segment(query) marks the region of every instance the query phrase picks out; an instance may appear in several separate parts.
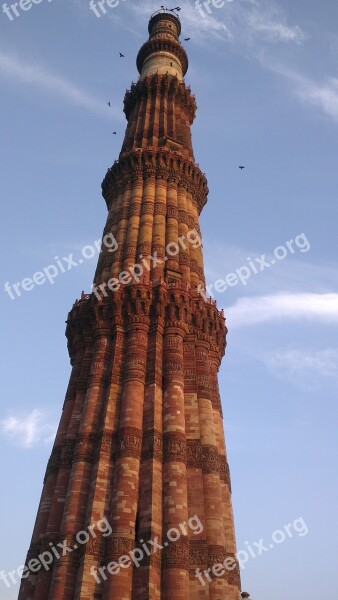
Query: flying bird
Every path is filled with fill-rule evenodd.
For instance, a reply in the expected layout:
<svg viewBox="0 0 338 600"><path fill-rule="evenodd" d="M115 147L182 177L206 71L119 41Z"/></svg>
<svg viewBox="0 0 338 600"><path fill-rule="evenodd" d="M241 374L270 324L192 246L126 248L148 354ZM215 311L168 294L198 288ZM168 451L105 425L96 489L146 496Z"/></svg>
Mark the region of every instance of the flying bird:
<svg viewBox="0 0 338 600"><path fill-rule="evenodd" d="M170 12L178 11L178 12L182 9L180 7L176 7L172 9L169 9Z"/></svg>
<svg viewBox="0 0 338 600"><path fill-rule="evenodd" d="M187 38L185 38L184 41L188 41L192 38L189 37Z"/></svg>
<svg viewBox="0 0 338 600"><path fill-rule="evenodd" d="M244 168L245 170L245 166L239 166L239 169L243 170Z"/></svg>
<svg viewBox="0 0 338 600"><path fill-rule="evenodd" d="M117 135L117 132L115 131L114 130L113 135Z"/></svg>
<svg viewBox="0 0 338 600"><path fill-rule="evenodd" d="M125 56L120 52L119 54L120 58L125 58Z"/></svg>
<svg viewBox="0 0 338 600"><path fill-rule="evenodd" d="M106 104L110 107L111 107L111 103L110 101Z"/></svg>

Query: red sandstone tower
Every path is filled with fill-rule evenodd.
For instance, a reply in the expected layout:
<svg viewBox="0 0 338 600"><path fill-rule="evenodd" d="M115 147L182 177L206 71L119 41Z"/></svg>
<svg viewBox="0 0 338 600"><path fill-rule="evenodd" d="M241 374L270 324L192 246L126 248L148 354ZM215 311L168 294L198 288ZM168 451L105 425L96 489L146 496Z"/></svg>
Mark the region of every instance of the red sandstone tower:
<svg viewBox="0 0 338 600"><path fill-rule="evenodd" d="M116 238L118 249L103 245L91 294L76 302L67 319L67 335L72 371L57 435L47 468L40 505L26 564L32 566L41 554L59 548L60 558L56 556L47 569L32 569L24 574L18 600L240 600L240 581L238 567L202 585L194 570L205 570L236 554L229 471L227 462L217 375L225 348L226 329L223 314L198 292L205 285L198 215L207 201L207 181L194 161L190 128L195 117L196 101L183 79L188 67L187 55L179 40L181 25L174 12L162 11L152 16L149 25L150 37L136 57L140 78L125 95L124 109L128 124L120 156L106 175L102 187L109 214L103 235ZM99 580L92 573L130 553L144 542L156 539L165 547L144 558L138 568L132 563ZM176 541L166 542L169 530L178 529L196 515L204 529L197 532L189 528ZM109 536L97 530L87 543L79 544L79 534L105 517L110 526ZM70 551L64 555L60 548L65 541Z"/></svg>

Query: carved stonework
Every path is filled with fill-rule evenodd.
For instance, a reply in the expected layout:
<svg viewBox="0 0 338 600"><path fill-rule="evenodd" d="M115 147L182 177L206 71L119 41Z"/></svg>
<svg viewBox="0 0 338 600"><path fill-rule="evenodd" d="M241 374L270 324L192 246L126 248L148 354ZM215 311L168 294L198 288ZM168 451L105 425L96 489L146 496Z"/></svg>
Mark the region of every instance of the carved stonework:
<svg viewBox="0 0 338 600"><path fill-rule="evenodd" d="M60 461L60 467L67 468L71 468L71 467L73 463L74 452L76 445L76 439L72 438L67 438L64 442L62 446L62 449Z"/></svg>
<svg viewBox="0 0 338 600"><path fill-rule="evenodd" d="M151 155L152 164L156 172L156 176L160 175L168 181L173 175L173 170L177 175L177 180L186 190L188 187L198 204L198 211L200 212L205 204L208 191L207 185L205 177L196 165L192 165L185 157L174 158L171 166L167 163L168 157L161 148L156 151L147 152L147 160ZM125 157L121 157L120 161L113 166L108 172L102 185L103 193L107 203L108 210L110 210L112 202L109 193L110 188L117 183L120 178L124 178L128 169L130 172L130 165ZM138 169L134 165L133 170L135 176L140 176L145 168L144 160L146 158L144 154L140 155L136 152L133 156L132 152L128 160L134 156L135 161L140 161ZM194 219L191 217L189 224L190 229L194 229ZM156 211L156 203L155 206L155 214L159 214ZM165 210L162 214L166 214L166 207Z"/></svg>
<svg viewBox="0 0 338 600"><path fill-rule="evenodd" d="M186 464L187 460L187 447L186 438L184 434L178 433L165 433L163 441L164 447L163 458L164 462L181 462Z"/></svg>
<svg viewBox="0 0 338 600"><path fill-rule="evenodd" d="M220 480L224 483L228 485L229 487L230 493L231 491L231 485L230 472L229 465L225 456L223 455L219 455L220 475Z"/></svg>
<svg viewBox="0 0 338 600"><path fill-rule="evenodd" d="M212 566L216 564L223 563L226 557L226 551L224 547L223 546L213 545L208 545L207 549L208 551L208 566L212 568Z"/></svg>
<svg viewBox="0 0 338 600"><path fill-rule="evenodd" d="M218 455L217 448L213 446L202 446L203 460L203 473L208 474L213 474L211 473L219 474L220 467L219 464L219 459Z"/></svg>
<svg viewBox="0 0 338 600"><path fill-rule="evenodd" d="M107 538L106 547L106 561L110 561L113 560L118 561L121 556L128 554L134 549L135 545L134 540L124 537L121 535L113 534L113 537Z"/></svg>
<svg viewBox="0 0 338 600"><path fill-rule="evenodd" d="M203 456L202 447L199 440L187 440L187 466L191 468L196 468L203 469Z"/></svg>
<svg viewBox="0 0 338 600"><path fill-rule="evenodd" d="M228 584L236 587L240 589L241 587L241 581L239 564L237 560L235 555L233 554L226 553L226 558L231 559L236 562L236 568L232 570L228 570L226 576Z"/></svg>
<svg viewBox="0 0 338 600"><path fill-rule="evenodd" d="M96 440L96 434L83 434L77 438L77 440L74 452L74 462L84 462L93 463L95 458Z"/></svg>
<svg viewBox="0 0 338 600"><path fill-rule="evenodd" d="M199 216L208 199L207 179L194 158L190 128L195 116L196 100L183 79L187 66L187 54L178 37L182 27L175 10L163 8L152 16L149 25L150 37L137 56L141 76L126 94L124 107L128 122L120 154L105 176L101 189L109 212L102 237L113 235L119 247L110 250L103 242L91 293L81 292L68 314L66 333L72 369L61 425L47 466L45 483L28 556L34 558L65 541L59 531L66 531L66 543L71 549L47 573L33 574L22 581L18 600L77 599L121 598L186 600L210 600L228 593L234 599L240 596L239 568L225 574L220 585L199 586L194 569L205 570L231 556L225 550L235 537L232 521L230 474L223 440L218 372L225 351L227 330L223 311L218 311L215 300L206 298L203 252L196 235L201 236ZM139 548L144 552L140 567L122 567L99 585L90 567L104 567ZM106 515L112 531L108 538L94 526ZM202 531L187 530L189 520L198 517L203 523ZM164 545L155 552L149 541ZM97 536L90 535L89 523ZM185 523L187 536L180 528ZM145 543L152 555L144 551Z"/></svg>
<svg viewBox="0 0 338 600"><path fill-rule="evenodd" d="M166 542L169 544L163 549L162 563L164 569L175 568L182 570L189 570L189 541L187 537L183 536L175 542Z"/></svg>
<svg viewBox="0 0 338 600"><path fill-rule="evenodd" d="M106 543L106 539L101 536L97 536L96 538L90 538L88 542L84 547L84 554L94 557L97 561L104 553Z"/></svg>
<svg viewBox="0 0 338 600"><path fill-rule="evenodd" d="M142 431L132 427L123 427L120 431L117 442L116 453L116 458L128 457L132 457L140 459L141 455L142 445Z"/></svg>
<svg viewBox="0 0 338 600"><path fill-rule="evenodd" d="M163 450L162 433L152 430L144 433L143 437L142 454L142 460L146 460L153 459L159 462L162 462L163 456Z"/></svg>
<svg viewBox="0 0 338 600"><path fill-rule="evenodd" d="M189 555L190 569L195 569L199 568L202 570L206 569L208 564L208 548L206 540L198 540L190 539L189 544Z"/></svg>
<svg viewBox="0 0 338 600"><path fill-rule="evenodd" d="M156 201L154 211L154 215L161 215L165 216L167 211L166 206L165 204L157 203Z"/></svg>
<svg viewBox="0 0 338 600"><path fill-rule="evenodd" d="M109 431L103 431L101 437L101 452L108 453L112 452L111 451L113 438L113 432Z"/></svg>

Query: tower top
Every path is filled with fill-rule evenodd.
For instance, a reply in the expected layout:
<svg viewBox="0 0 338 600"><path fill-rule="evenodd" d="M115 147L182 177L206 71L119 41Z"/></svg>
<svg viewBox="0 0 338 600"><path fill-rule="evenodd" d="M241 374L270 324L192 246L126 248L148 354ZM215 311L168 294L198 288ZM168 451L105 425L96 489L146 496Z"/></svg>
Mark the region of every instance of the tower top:
<svg viewBox="0 0 338 600"><path fill-rule="evenodd" d="M176 25L177 29L177 40L181 32L181 25L179 17L177 13L175 13L173 9L171 10L163 8L155 12L151 17L149 22L148 29L150 36L153 32L153 28L156 23L163 22L167 21L168 25L170 21ZM171 34L173 31L171 28ZM170 31L170 26L169 29Z"/></svg>
<svg viewBox="0 0 338 600"><path fill-rule="evenodd" d="M147 75L151 75L156 73L163 74L167 73L176 76L181 82L188 69L188 58L184 49L179 40L181 32L181 25L179 17L174 11L163 8L151 16L148 27L149 35L149 39L141 48L137 57L137 67L140 74L140 79L144 79Z"/></svg>

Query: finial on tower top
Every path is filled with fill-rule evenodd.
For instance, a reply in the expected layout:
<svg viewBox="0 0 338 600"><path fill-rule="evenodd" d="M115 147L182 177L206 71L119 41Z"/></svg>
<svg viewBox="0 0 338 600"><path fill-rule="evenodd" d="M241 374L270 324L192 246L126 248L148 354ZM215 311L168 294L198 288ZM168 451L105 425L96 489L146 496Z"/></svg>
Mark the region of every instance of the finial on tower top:
<svg viewBox="0 0 338 600"><path fill-rule="evenodd" d="M178 7L171 9L167 9L162 6L160 10L156 12L151 16L148 27L149 35L149 40L142 47L139 52L137 59L137 65L140 75L140 80L148 75L169 73L168 74L176 76L181 82L188 68L188 59L185 51L179 40L181 32L181 25L179 17L176 11L182 10Z"/></svg>
<svg viewBox="0 0 338 600"><path fill-rule="evenodd" d="M177 38L181 35L181 25L179 16L176 10L181 10L179 6L174 9L168 9L162 6L161 9L152 14L149 22L148 29L150 36L155 33L154 30L154 26L160 22L164 24L165 22L174 24L176 29L175 33ZM173 34L173 27L172 30L166 33Z"/></svg>

